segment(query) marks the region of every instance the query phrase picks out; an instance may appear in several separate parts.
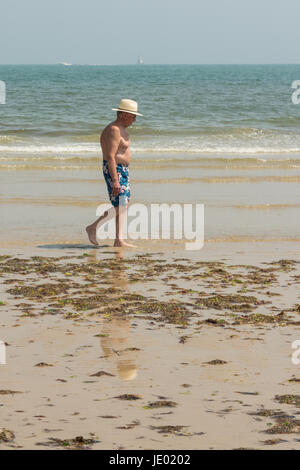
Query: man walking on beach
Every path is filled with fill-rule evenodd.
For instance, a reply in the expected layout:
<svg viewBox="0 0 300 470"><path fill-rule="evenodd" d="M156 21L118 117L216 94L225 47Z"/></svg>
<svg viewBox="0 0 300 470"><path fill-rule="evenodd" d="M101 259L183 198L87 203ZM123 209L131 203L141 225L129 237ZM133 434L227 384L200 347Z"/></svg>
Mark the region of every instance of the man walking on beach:
<svg viewBox="0 0 300 470"><path fill-rule="evenodd" d="M116 236L114 244L115 247L131 247L135 246L125 242L122 237L122 232L125 212L128 207L130 196L129 164L131 158L129 137L126 128L132 125L136 119L136 115L141 116L143 115L137 112L138 106L137 102L129 99L122 99L118 108L113 108L117 113L117 119L108 125L103 131L101 135L100 140L103 156L103 172L107 187L110 200L114 208L106 212L102 215L93 223L85 228L91 243L98 245L96 237L98 227L109 220L112 216L116 216Z"/></svg>

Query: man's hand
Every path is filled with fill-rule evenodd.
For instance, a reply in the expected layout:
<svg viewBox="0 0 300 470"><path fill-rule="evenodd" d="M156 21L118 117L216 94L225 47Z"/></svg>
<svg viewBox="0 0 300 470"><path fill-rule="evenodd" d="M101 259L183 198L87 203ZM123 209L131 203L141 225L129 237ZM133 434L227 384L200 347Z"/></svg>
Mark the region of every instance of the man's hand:
<svg viewBox="0 0 300 470"><path fill-rule="evenodd" d="M121 187L119 181L114 181L112 185L113 191L112 189L112 193L115 197L116 196L120 193L121 189Z"/></svg>

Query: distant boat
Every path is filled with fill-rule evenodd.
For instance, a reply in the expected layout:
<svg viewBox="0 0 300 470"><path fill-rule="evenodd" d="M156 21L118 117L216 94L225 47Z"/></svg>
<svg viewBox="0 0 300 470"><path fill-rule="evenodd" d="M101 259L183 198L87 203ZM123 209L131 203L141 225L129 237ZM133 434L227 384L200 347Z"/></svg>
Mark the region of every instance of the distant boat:
<svg viewBox="0 0 300 470"><path fill-rule="evenodd" d="M69 66L73 65L72 64L67 62L59 62L60 65Z"/></svg>
<svg viewBox="0 0 300 470"><path fill-rule="evenodd" d="M142 57L143 56L138 56L137 63L139 65L143 65L144 63Z"/></svg>

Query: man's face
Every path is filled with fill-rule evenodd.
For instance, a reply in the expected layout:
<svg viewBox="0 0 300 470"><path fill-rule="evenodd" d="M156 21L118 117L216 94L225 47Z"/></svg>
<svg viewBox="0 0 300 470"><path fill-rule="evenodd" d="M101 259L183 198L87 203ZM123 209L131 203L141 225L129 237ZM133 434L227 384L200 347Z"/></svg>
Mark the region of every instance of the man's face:
<svg viewBox="0 0 300 470"><path fill-rule="evenodd" d="M122 114L122 119L125 127L128 127L132 125L136 120L136 115L124 112Z"/></svg>

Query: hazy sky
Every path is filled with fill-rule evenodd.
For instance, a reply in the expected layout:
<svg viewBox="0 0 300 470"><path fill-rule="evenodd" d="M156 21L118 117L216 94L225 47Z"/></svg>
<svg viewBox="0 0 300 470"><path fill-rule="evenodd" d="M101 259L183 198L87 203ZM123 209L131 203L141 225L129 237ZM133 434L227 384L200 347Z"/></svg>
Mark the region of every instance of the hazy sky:
<svg viewBox="0 0 300 470"><path fill-rule="evenodd" d="M37 63L49 64L64 61L80 64L127 64L136 63L138 55L142 55L144 62L149 64L254 63L299 63L300 26L299 28L300 4L299 0L115 0L111 1L97 0L0 0L0 64Z"/></svg>

